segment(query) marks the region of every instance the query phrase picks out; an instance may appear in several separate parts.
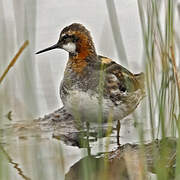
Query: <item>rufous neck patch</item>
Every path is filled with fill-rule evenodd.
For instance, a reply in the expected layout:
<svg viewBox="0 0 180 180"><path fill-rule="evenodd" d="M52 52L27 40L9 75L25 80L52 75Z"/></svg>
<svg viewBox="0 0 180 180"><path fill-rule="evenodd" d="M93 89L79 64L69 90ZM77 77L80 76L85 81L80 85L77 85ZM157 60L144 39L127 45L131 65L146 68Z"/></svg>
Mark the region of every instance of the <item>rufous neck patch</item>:
<svg viewBox="0 0 180 180"><path fill-rule="evenodd" d="M77 73L82 73L82 72L87 65L87 63L85 59L74 58L70 58L69 60L71 63L70 64L70 68L73 68L71 69Z"/></svg>
<svg viewBox="0 0 180 180"><path fill-rule="evenodd" d="M87 60L87 57L89 57L95 54L96 54L94 46L92 41L90 37L89 37L85 34L81 33L77 33L79 34L75 34L79 37L79 42L77 42L76 47L77 54L74 56L70 57L71 65L71 67L75 72L80 73L83 71L83 70L87 65L88 64L86 60Z"/></svg>
<svg viewBox="0 0 180 180"><path fill-rule="evenodd" d="M79 59L85 59L89 56L93 54L91 53L95 53L95 49L93 43L91 39L91 37L89 37L85 34L81 33L78 33L77 36L79 37L79 41L77 43L77 47L76 51L78 52L77 57Z"/></svg>

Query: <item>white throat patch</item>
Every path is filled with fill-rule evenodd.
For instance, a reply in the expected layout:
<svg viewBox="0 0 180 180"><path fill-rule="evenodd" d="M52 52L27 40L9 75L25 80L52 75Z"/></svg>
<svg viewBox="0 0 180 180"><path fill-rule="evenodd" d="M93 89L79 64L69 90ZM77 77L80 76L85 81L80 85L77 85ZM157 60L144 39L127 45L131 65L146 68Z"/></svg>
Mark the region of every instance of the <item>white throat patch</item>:
<svg viewBox="0 0 180 180"><path fill-rule="evenodd" d="M75 53L76 51L76 47L75 43L71 42L68 43L63 45L63 49L71 53Z"/></svg>

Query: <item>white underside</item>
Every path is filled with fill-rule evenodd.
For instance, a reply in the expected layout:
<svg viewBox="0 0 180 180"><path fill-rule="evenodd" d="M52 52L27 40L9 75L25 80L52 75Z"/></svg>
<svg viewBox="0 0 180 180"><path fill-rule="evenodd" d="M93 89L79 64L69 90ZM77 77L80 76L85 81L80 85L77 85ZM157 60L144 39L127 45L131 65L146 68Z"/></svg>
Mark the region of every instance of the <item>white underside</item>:
<svg viewBox="0 0 180 180"><path fill-rule="evenodd" d="M125 104L120 101L120 103L116 106L114 106L113 102L109 99L102 99L102 105L99 105L98 94L97 96L93 95L90 95L90 93L83 92L81 91L72 91L68 93L71 95L67 96L65 107L75 118L79 118L83 121L92 121L97 122L100 117L101 114L104 122L105 120L105 122L111 117L115 120L119 120L123 118L128 115L127 112L131 111L130 108L133 110L138 105L140 100L141 100L139 92L141 94L140 90L138 90L132 94L131 95L132 100L133 104L132 103L128 104ZM124 93L123 97L131 94ZM101 110L102 108L102 114L101 112L100 114Z"/></svg>

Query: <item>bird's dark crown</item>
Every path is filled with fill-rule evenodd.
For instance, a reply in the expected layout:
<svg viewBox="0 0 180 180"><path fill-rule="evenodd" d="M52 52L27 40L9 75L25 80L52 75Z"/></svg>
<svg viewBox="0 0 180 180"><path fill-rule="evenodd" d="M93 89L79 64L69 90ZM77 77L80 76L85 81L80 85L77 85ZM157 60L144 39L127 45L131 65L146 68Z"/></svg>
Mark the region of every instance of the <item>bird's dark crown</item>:
<svg viewBox="0 0 180 180"><path fill-rule="evenodd" d="M61 36L64 34L68 34L71 35L69 34L83 33L87 35L88 37L92 37L90 35L90 33L82 24L78 23L74 23L64 28L61 32Z"/></svg>

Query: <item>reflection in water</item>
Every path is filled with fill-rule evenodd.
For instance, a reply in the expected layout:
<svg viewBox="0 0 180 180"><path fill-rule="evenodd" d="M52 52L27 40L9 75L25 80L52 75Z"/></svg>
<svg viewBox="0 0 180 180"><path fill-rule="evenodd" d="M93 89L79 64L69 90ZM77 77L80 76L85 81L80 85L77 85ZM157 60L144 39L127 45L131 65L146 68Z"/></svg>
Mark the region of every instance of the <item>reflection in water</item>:
<svg viewBox="0 0 180 180"><path fill-rule="evenodd" d="M142 179L143 174L142 163L144 163L144 159L140 156L141 152L141 146L133 144L126 144L110 152L107 148L99 148L101 144L106 145L106 140L101 143L102 139L97 139L97 141L91 142L90 137L85 137L86 141L86 148L88 153L80 156L74 160L74 155L75 149L70 149L70 147L61 146L59 141L55 140L52 136L48 136L42 130L41 132L36 130L35 125L33 128L27 125L23 124L16 124L12 130L20 137L25 137L20 139L18 144L13 144L7 150L0 144L0 150L5 156L9 163L13 165L13 167L21 177L21 178L25 180L36 179L52 179L64 179L64 173L67 172L66 178L67 180L76 179L84 179L85 176L89 176L90 179L99 179L95 177L99 177L101 179L105 176L112 180L120 179L118 178L122 176L122 179L129 179L129 176L133 176ZM176 139L166 139L166 141L157 141L145 145L145 156L147 160L147 167L149 172L155 173L154 168L154 160L158 160L159 155L164 149L165 146L168 153L166 161L167 165L167 171L170 177L174 177L174 166L176 159ZM17 163L12 159L22 158L15 155L15 158L12 158L9 154L16 153L20 150L20 156L22 155L21 147L23 151L26 148L26 153L31 151L31 154L26 154L32 161L27 161L25 166L21 161L20 166L26 171L26 175L19 166L19 163ZM110 142L109 146L116 144L116 137L110 136L109 140ZM61 167L67 164L68 160L64 157L67 155L71 163L67 166L72 168L68 172L66 167ZM37 178L31 173L35 173L36 168L38 172L43 172L45 175L38 176ZM34 165L31 170L27 167L32 164ZM31 137L37 138L34 144ZM52 134L53 131L51 127L49 127ZM43 150L39 150L40 147L43 147ZM10 134L11 137L16 135ZM43 130L47 131L47 127ZM36 164L33 164L34 159ZM33 148L36 151L32 151ZM30 124L33 125L32 121ZM12 141L7 141L10 143ZM62 152L63 148L65 150ZM80 154L80 151L77 152ZM41 152L40 154L37 152ZM85 158L82 156L86 156ZM131 170L136 169L133 171Z"/></svg>
<svg viewBox="0 0 180 180"><path fill-rule="evenodd" d="M2 145L0 147L0 151L1 153L9 163L7 169L9 177L5 179L21 180L20 179L44 180L48 179L55 180L63 180L65 172L67 172L72 165L85 155L86 155L86 151L84 149L80 149L76 147L67 146L60 141L51 137L54 129L50 124L45 124L40 130L39 124L37 120L32 121L30 120L26 122L22 121L18 121L18 122L13 119L3 126L0 132L0 139L1 143L4 142L6 146ZM18 176L21 175L21 178Z"/></svg>
<svg viewBox="0 0 180 180"><path fill-rule="evenodd" d="M95 180L93 179L99 180L104 179L117 180L121 179L125 180L134 179L134 180L147 179L151 178L154 173L157 173L155 169L156 163L160 163L160 155L163 151L165 146L167 153L165 159L164 157L164 162L166 166L167 175L168 179L174 179L175 174L176 154L176 147L177 139L169 138L165 140L157 140L150 143L144 144L144 151L142 151L141 145L133 144L126 144L117 148L111 152L103 153L97 156L93 156L91 155L82 159L72 166L70 170L66 175L65 180L70 180L75 179L82 180L86 179L91 180Z"/></svg>
<svg viewBox="0 0 180 180"><path fill-rule="evenodd" d="M13 166L17 171L20 176L25 180L31 180L31 178L27 177L24 173L19 166L20 165L12 160L12 159L3 147L4 146L0 145L0 149L7 159L9 163L13 165Z"/></svg>

